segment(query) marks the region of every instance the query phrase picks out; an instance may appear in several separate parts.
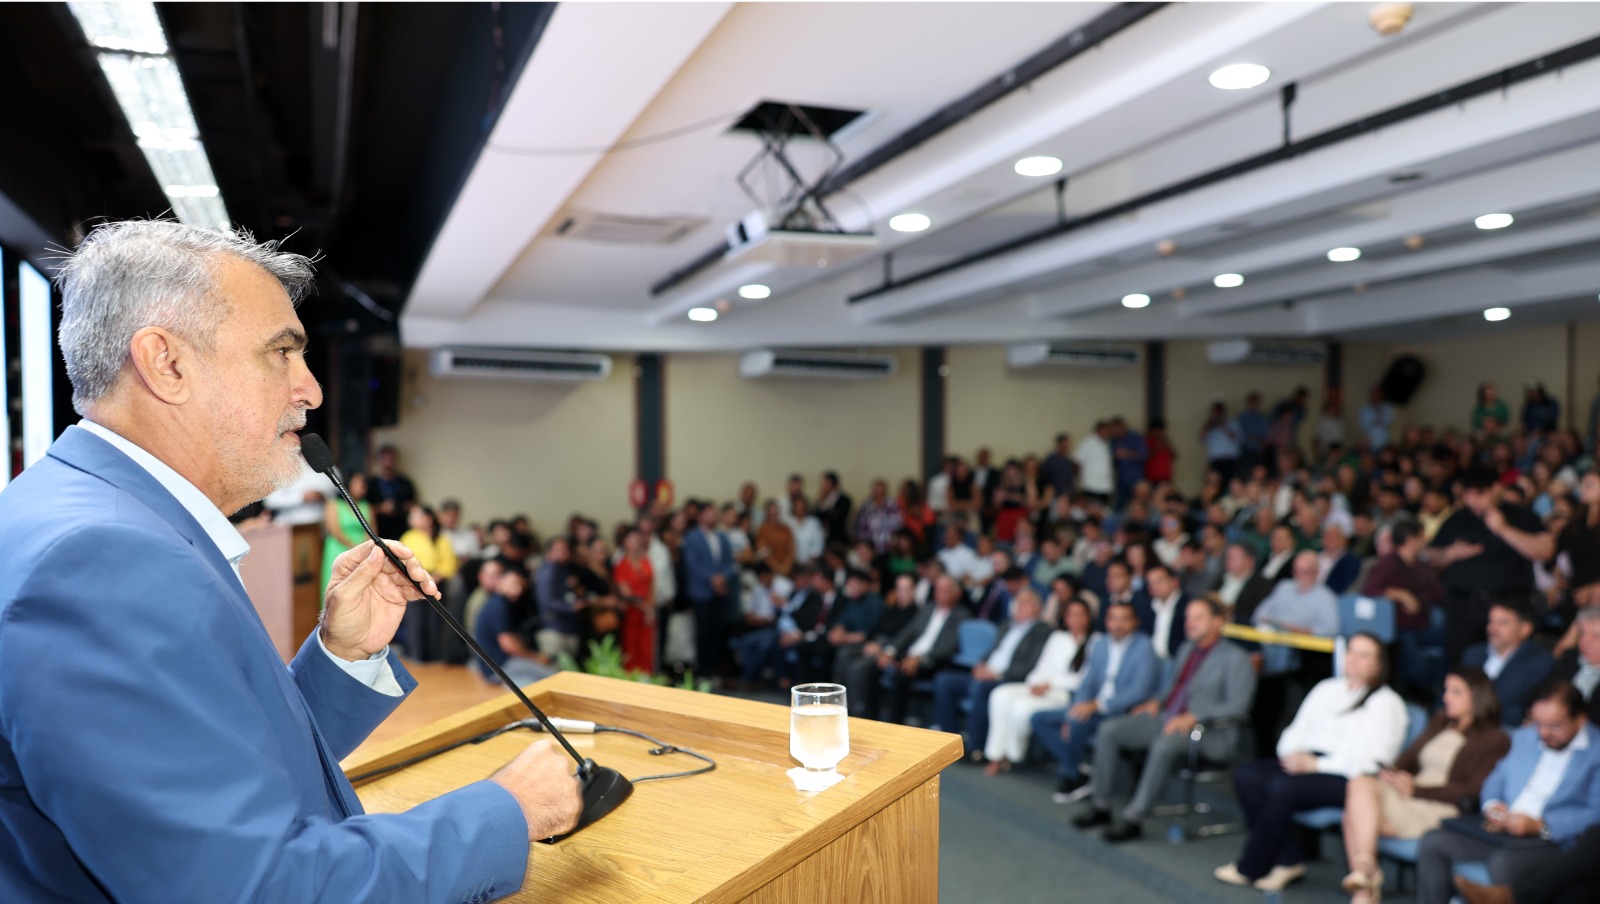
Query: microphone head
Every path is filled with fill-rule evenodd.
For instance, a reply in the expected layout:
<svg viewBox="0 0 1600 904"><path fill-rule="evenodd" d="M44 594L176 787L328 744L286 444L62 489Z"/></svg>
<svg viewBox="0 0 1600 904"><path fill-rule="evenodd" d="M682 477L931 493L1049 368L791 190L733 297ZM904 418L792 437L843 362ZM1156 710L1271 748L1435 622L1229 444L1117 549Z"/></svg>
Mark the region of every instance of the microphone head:
<svg viewBox="0 0 1600 904"><path fill-rule="evenodd" d="M319 435L313 433L301 435L301 448L304 459L311 468L318 473L327 474L334 466L334 457L329 448Z"/></svg>

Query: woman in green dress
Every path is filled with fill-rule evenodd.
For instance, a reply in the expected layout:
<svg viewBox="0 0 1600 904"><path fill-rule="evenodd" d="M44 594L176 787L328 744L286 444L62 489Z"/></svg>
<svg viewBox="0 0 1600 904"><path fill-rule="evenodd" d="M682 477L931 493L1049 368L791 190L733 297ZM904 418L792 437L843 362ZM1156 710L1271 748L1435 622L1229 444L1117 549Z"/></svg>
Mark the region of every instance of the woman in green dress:
<svg viewBox="0 0 1600 904"><path fill-rule="evenodd" d="M337 556L359 544L365 540L365 534L355 515L338 495L329 498L325 504L324 524L325 534L322 575L322 587L325 593L330 580L333 563ZM363 515L370 522L373 516L370 504L366 501L367 481L364 474L358 472L351 475L347 484L347 490L360 507Z"/></svg>

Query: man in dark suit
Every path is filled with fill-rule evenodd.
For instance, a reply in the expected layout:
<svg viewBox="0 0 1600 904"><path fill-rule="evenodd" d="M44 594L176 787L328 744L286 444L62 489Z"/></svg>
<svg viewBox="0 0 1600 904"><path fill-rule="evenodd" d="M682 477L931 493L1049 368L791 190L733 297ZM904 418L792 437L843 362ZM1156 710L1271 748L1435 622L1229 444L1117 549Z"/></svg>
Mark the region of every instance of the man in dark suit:
<svg viewBox="0 0 1600 904"><path fill-rule="evenodd" d="M1251 624L1255 610L1272 591L1275 585L1257 571L1254 555L1248 547L1239 543L1229 543L1224 558L1224 570L1215 589L1214 596L1230 611L1230 620L1239 624Z"/></svg>
<svg viewBox="0 0 1600 904"><path fill-rule="evenodd" d="M720 678L727 641L727 624L733 610L732 588L738 586L738 566L726 537L717 529L718 513L716 505L705 505L699 512L697 529L689 531L683 540L682 550L686 579L686 595L694 611L696 636L696 655L701 675L714 679Z"/></svg>
<svg viewBox="0 0 1600 904"><path fill-rule="evenodd" d="M867 694L866 711L869 716L877 715L880 696L880 676L888 683L889 697L887 721L903 723L912 683L929 677L948 667L959 648L959 625L970 616L959 584L947 576L942 575L936 580L933 605L925 606L911 622L879 652L874 674L862 689Z"/></svg>
<svg viewBox="0 0 1600 904"><path fill-rule="evenodd" d="M1220 635L1227 618L1220 604L1209 600L1190 601L1185 613L1187 638L1157 696L1134 708L1129 715L1103 722L1096 735L1090 809L1073 821L1079 829L1108 824L1104 839L1114 843L1141 837L1141 819L1148 814L1179 762L1187 756L1190 732L1197 723L1224 718L1240 718L1249 711L1256 687L1256 674L1245 651ZM1207 730L1200 742L1200 752L1208 759L1225 762L1239 758L1240 730L1232 726ZM1146 751L1146 762L1130 801L1119 811L1113 811L1113 798L1123 755Z"/></svg>
<svg viewBox="0 0 1600 904"><path fill-rule="evenodd" d="M849 532L853 499L840 488L838 474L829 469L821 475L818 500L814 513L824 528L828 544L832 546L848 546L850 542Z"/></svg>
<svg viewBox="0 0 1600 904"><path fill-rule="evenodd" d="M1531 640L1534 629L1532 613L1526 602L1515 598L1497 600L1491 607L1487 630L1489 642L1469 647L1463 655L1462 664L1483 669L1493 682L1500 701L1503 725L1513 728L1521 725L1534 692L1550 674L1555 664L1551 654L1542 646Z"/></svg>
<svg viewBox="0 0 1600 904"><path fill-rule="evenodd" d="M1323 574L1322 582L1336 594L1341 595L1350 591L1361 571L1361 559L1348 551L1348 538L1343 528L1334 523L1329 523L1322 532L1322 549L1319 555L1319 573Z"/></svg>
<svg viewBox="0 0 1600 904"><path fill-rule="evenodd" d="M935 717L938 729L957 732L962 724L960 706L963 698L970 704L966 721L967 749L974 753L981 752L988 735L988 695L1001 683L1023 681L1035 666L1051 633L1051 627L1040 620L1043 604L1037 592L1024 584L1013 601L1012 617L1000 627L995 644L970 671L960 667L942 670L934 678Z"/></svg>
<svg viewBox="0 0 1600 904"><path fill-rule="evenodd" d="M1148 594L1138 609L1141 631L1151 637L1154 651L1163 662L1170 660L1181 646L1185 637L1185 609L1188 599L1182 592L1177 578L1169 567L1159 563L1152 563L1146 570L1146 587Z"/></svg>
<svg viewBox="0 0 1600 904"><path fill-rule="evenodd" d="M1600 608L1592 606L1580 609L1577 619L1578 635L1576 647L1568 651L1557 661L1553 676L1570 682L1579 690L1586 703L1586 713L1591 724L1600 725Z"/></svg>
<svg viewBox="0 0 1600 904"><path fill-rule="evenodd" d="M1112 604L1124 604L1132 606L1136 613L1142 613L1148 608L1149 600L1147 591L1143 589L1133 590L1131 583L1132 579L1131 570L1124 559L1118 557L1111 560L1106 566L1104 575L1105 587L1105 594L1101 608L1101 619Z"/></svg>
<svg viewBox="0 0 1600 904"><path fill-rule="evenodd" d="M807 635L798 646L796 652L799 665L797 680L803 682L828 681L832 678L835 657L838 651L863 644L881 616L884 608L883 598L872 588L872 581L864 571L849 569L842 593L835 596L819 626Z"/></svg>

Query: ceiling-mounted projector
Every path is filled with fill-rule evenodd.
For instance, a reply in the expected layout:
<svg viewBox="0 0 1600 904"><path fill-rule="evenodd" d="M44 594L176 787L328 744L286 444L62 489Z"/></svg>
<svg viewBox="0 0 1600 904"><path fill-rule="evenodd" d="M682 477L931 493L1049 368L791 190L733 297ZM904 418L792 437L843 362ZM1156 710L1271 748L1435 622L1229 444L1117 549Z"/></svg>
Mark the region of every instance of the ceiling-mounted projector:
<svg viewBox="0 0 1600 904"><path fill-rule="evenodd" d="M785 267L826 268L842 264L871 251L878 244L874 233L853 233L770 228L766 217L761 211L754 211L727 229L727 248L722 257L724 261L757 262Z"/></svg>

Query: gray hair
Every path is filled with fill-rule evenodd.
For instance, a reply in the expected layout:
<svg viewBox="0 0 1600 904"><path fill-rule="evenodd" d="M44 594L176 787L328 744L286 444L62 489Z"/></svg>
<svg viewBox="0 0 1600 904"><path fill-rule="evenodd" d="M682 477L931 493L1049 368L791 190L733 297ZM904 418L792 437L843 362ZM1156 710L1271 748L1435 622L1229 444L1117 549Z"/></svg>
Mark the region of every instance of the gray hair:
<svg viewBox="0 0 1600 904"><path fill-rule="evenodd" d="M1592 605L1579 608L1575 617L1575 621L1581 624L1586 624L1592 627L1600 626L1600 606L1594 606Z"/></svg>
<svg viewBox="0 0 1600 904"><path fill-rule="evenodd" d="M278 250L278 241L258 242L243 228L227 231L192 226L169 220L132 220L98 225L56 270L56 284L63 297L59 342L73 390L72 406L82 416L114 387L129 356L131 339L140 329L158 325L192 344L205 356L215 349L215 333L233 308L217 291L218 265L228 258L256 264L277 280L295 304L314 287L313 258Z"/></svg>

